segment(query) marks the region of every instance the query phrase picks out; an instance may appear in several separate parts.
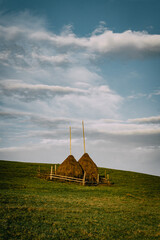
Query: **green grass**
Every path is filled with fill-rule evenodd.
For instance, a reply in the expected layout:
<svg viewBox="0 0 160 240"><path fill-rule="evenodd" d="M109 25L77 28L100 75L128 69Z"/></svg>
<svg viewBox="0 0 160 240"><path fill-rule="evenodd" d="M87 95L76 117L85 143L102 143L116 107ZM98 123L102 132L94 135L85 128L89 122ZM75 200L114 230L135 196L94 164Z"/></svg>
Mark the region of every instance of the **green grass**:
<svg viewBox="0 0 160 240"><path fill-rule="evenodd" d="M160 177L124 171L107 169L114 183L112 187L102 186L82 186L72 183L65 183L48 181L41 178L37 178L37 170L39 165L41 166L41 172L45 173L50 171L50 165L46 164L37 164L0 161L0 184L1 188L0 203L1 201L0 214L1 218L0 223L0 239L4 239L8 240L13 239L20 239L24 240L29 239L41 240L54 239L76 239L80 240L87 239L116 239L114 240L123 239L160 239ZM100 175L104 177L104 168L99 168Z"/></svg>

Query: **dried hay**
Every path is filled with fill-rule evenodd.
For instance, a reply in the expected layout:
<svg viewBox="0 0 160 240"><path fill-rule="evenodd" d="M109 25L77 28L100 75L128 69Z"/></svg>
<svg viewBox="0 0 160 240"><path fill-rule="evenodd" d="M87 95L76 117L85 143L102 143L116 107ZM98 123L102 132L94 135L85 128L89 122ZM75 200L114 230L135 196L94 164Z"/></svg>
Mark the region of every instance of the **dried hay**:
<svg viewBox="0 0 160 240"><path fill-rule="evenodd" d="M57 175L68 176L70 177L83 178L83 170L79 163L76 160L73 155L69 155L62 163L58 168L57 173Z"/></svg>
<svg viewBox="0 0 160 240"><path fill-rule="evenodd" d="M82 168L86 173L86 180L93 183L96 182L97 182L98 173L98 169L96 165L93 161L88 154L89 153L85 153L79 160L80 161L78 161Z"/></svg>

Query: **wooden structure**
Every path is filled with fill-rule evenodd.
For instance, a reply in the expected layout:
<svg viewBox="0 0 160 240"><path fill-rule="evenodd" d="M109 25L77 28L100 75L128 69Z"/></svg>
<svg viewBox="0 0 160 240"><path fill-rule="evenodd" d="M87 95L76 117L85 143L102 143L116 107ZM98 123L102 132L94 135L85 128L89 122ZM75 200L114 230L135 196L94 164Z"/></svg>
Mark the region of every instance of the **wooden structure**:
<svg viewBox="0 0 160 240"><path fill-rule="evenodd" d="M84 125L84 121L82 121L83 139L84 153L82 157L80 158L78 162L76 160L72 154L71 156L71 127L69 127L70 139L70 154L61 164L57 170L55 164L55 170L53 174L53 166L51 166L51 170L49 178L52 180L56 179L62 181L68 181L80 183L83 185L89 184L90 185L98 185L100 182L98 171L98 169L96 165L90 157L86 151L85 142Z"/></svg>
<svg viewBox="0 0 160 240"><path fill-rule="evenodd" d="M57 165L52 165L50 170L50 174L48 175L49 174L40 173L39 169L40 167L38 169L38 174L37 176L41 178L44 178L48 180L54 181L59 180L57 181L63 182L67 181L70 182L74 182L80 184L84 186L87 185L94 186L101 185L112 186L114 184L111 180L109 174L106 173L106 169L105 172L105 176L104 178L99 176L99 173L97 176L97 181L95 181L93 182L87 179L87 175L86 172L84 172L83 177L74 177L66 176L58 174L57 173Z"/></svg>
<svg viewBox="0 0 160 240"><path fill-rule="evenodd" d="M70 128L70 156L71 154L71 126Z"/></svg>
<svg viewBox="0 0 160 240"><path fill-rule="evenodd" d="M103 178L101 178L101 184L108 185L106 186L111 186L115 183L111 181L113 180L111 179L109 173L106 172L106 168L105 170L105 177Z"/></svg>
<svg viewBox="0 0 160 240"><path fill-rule="evenodd" d="M83 137L84 153L82 157L80 158L78 162L76 160L72 154L71 156L71 127L69 127L70 141L70 154L61 164L57 170L57 165L54 165L54 172L53 170L53 166L51 166L51 169L50 174L46 174L42 173L41 175L40 167L39 165L38 171L37 173L38 177L45 177L46 179L64 181L74 182L79 183L83 185L93 185L104 184L110 186L115 183L112 183L109 174L108 174L105 169L105 178L100 177L98 172L98 168L86 151L85 142L84 125L84 121L82 121Z"/></svg>
<svg viewBox="0 0 160 240"><path fill-rule="evenodd" d="M84 178L79 178L67 176L61 175L56 174L56 172L53 173L53 166L51 166L50 179L51 180L58 179L56 180L64 181L68 181L72 182L81 183L82 185L86 185L87 182L85 178L86 174L85 171L83 177Z"/></svg>
<svg viewBox="0 0 160 240"><path fill-rule="evenodd" d="M84 121L82 121L82 125L83 133L83 139L84 149L84 153L86 153L85 142L84 127Z"/></svg>

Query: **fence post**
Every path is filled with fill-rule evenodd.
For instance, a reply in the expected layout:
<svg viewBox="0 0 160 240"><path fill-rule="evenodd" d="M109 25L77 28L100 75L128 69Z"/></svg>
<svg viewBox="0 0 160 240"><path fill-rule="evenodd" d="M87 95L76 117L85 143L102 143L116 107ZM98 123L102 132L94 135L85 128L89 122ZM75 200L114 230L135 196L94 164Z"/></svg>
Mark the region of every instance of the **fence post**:
<svg viewBox="0 0 160 240"><path fill-rule="evenodd" d="M52 180L53 168L53 166L51 166L50 179L51 180Z"/></svg>
<svg viewBox="0 0 160 240"><path fill-rule="evenodd" d="M99 173L97 176L97 184L99 184Z"/></svg>
<svg viewBox="0 0 160 240"><path fill-rule="evenodd" d="M83 185L84 187L85 183L86 172L84 172L83 181Z"/></svg>
<svg viewBox="0 0 160 240"><path fill-rule="evenodd" d="M105 181L106 179L106 168L105 170Z"/></svg>
<svg viewBox="0 0 160 240"><path fill-rule="evenodd" d="M56 163L55 165L55 176L56 174Z"/></svg>
<svg viewBox="0 0 160 240"><path fill-rule="evenodd" d="M107 182L109 182L109 174L107 174Z"/></svg>

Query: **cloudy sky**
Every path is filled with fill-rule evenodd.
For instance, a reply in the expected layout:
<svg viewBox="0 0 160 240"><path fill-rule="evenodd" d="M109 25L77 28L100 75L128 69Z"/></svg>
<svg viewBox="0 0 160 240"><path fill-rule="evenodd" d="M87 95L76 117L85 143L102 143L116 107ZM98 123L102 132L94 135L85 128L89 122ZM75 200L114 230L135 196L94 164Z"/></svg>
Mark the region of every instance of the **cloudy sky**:
<svg viewBox="0 0 160 240"><path fill-rule="evenodd" d="M61 163L69 154L69 126L72 126L72 153L78 161L83 153L82 128L82 119L85 124L86 150L98 166L134 171L156 175L160 175L160 50L160 0L154 0L44 0L32 0L24 1L0 0L0 133L0 159L32 162L55 163Z"/></svg>

